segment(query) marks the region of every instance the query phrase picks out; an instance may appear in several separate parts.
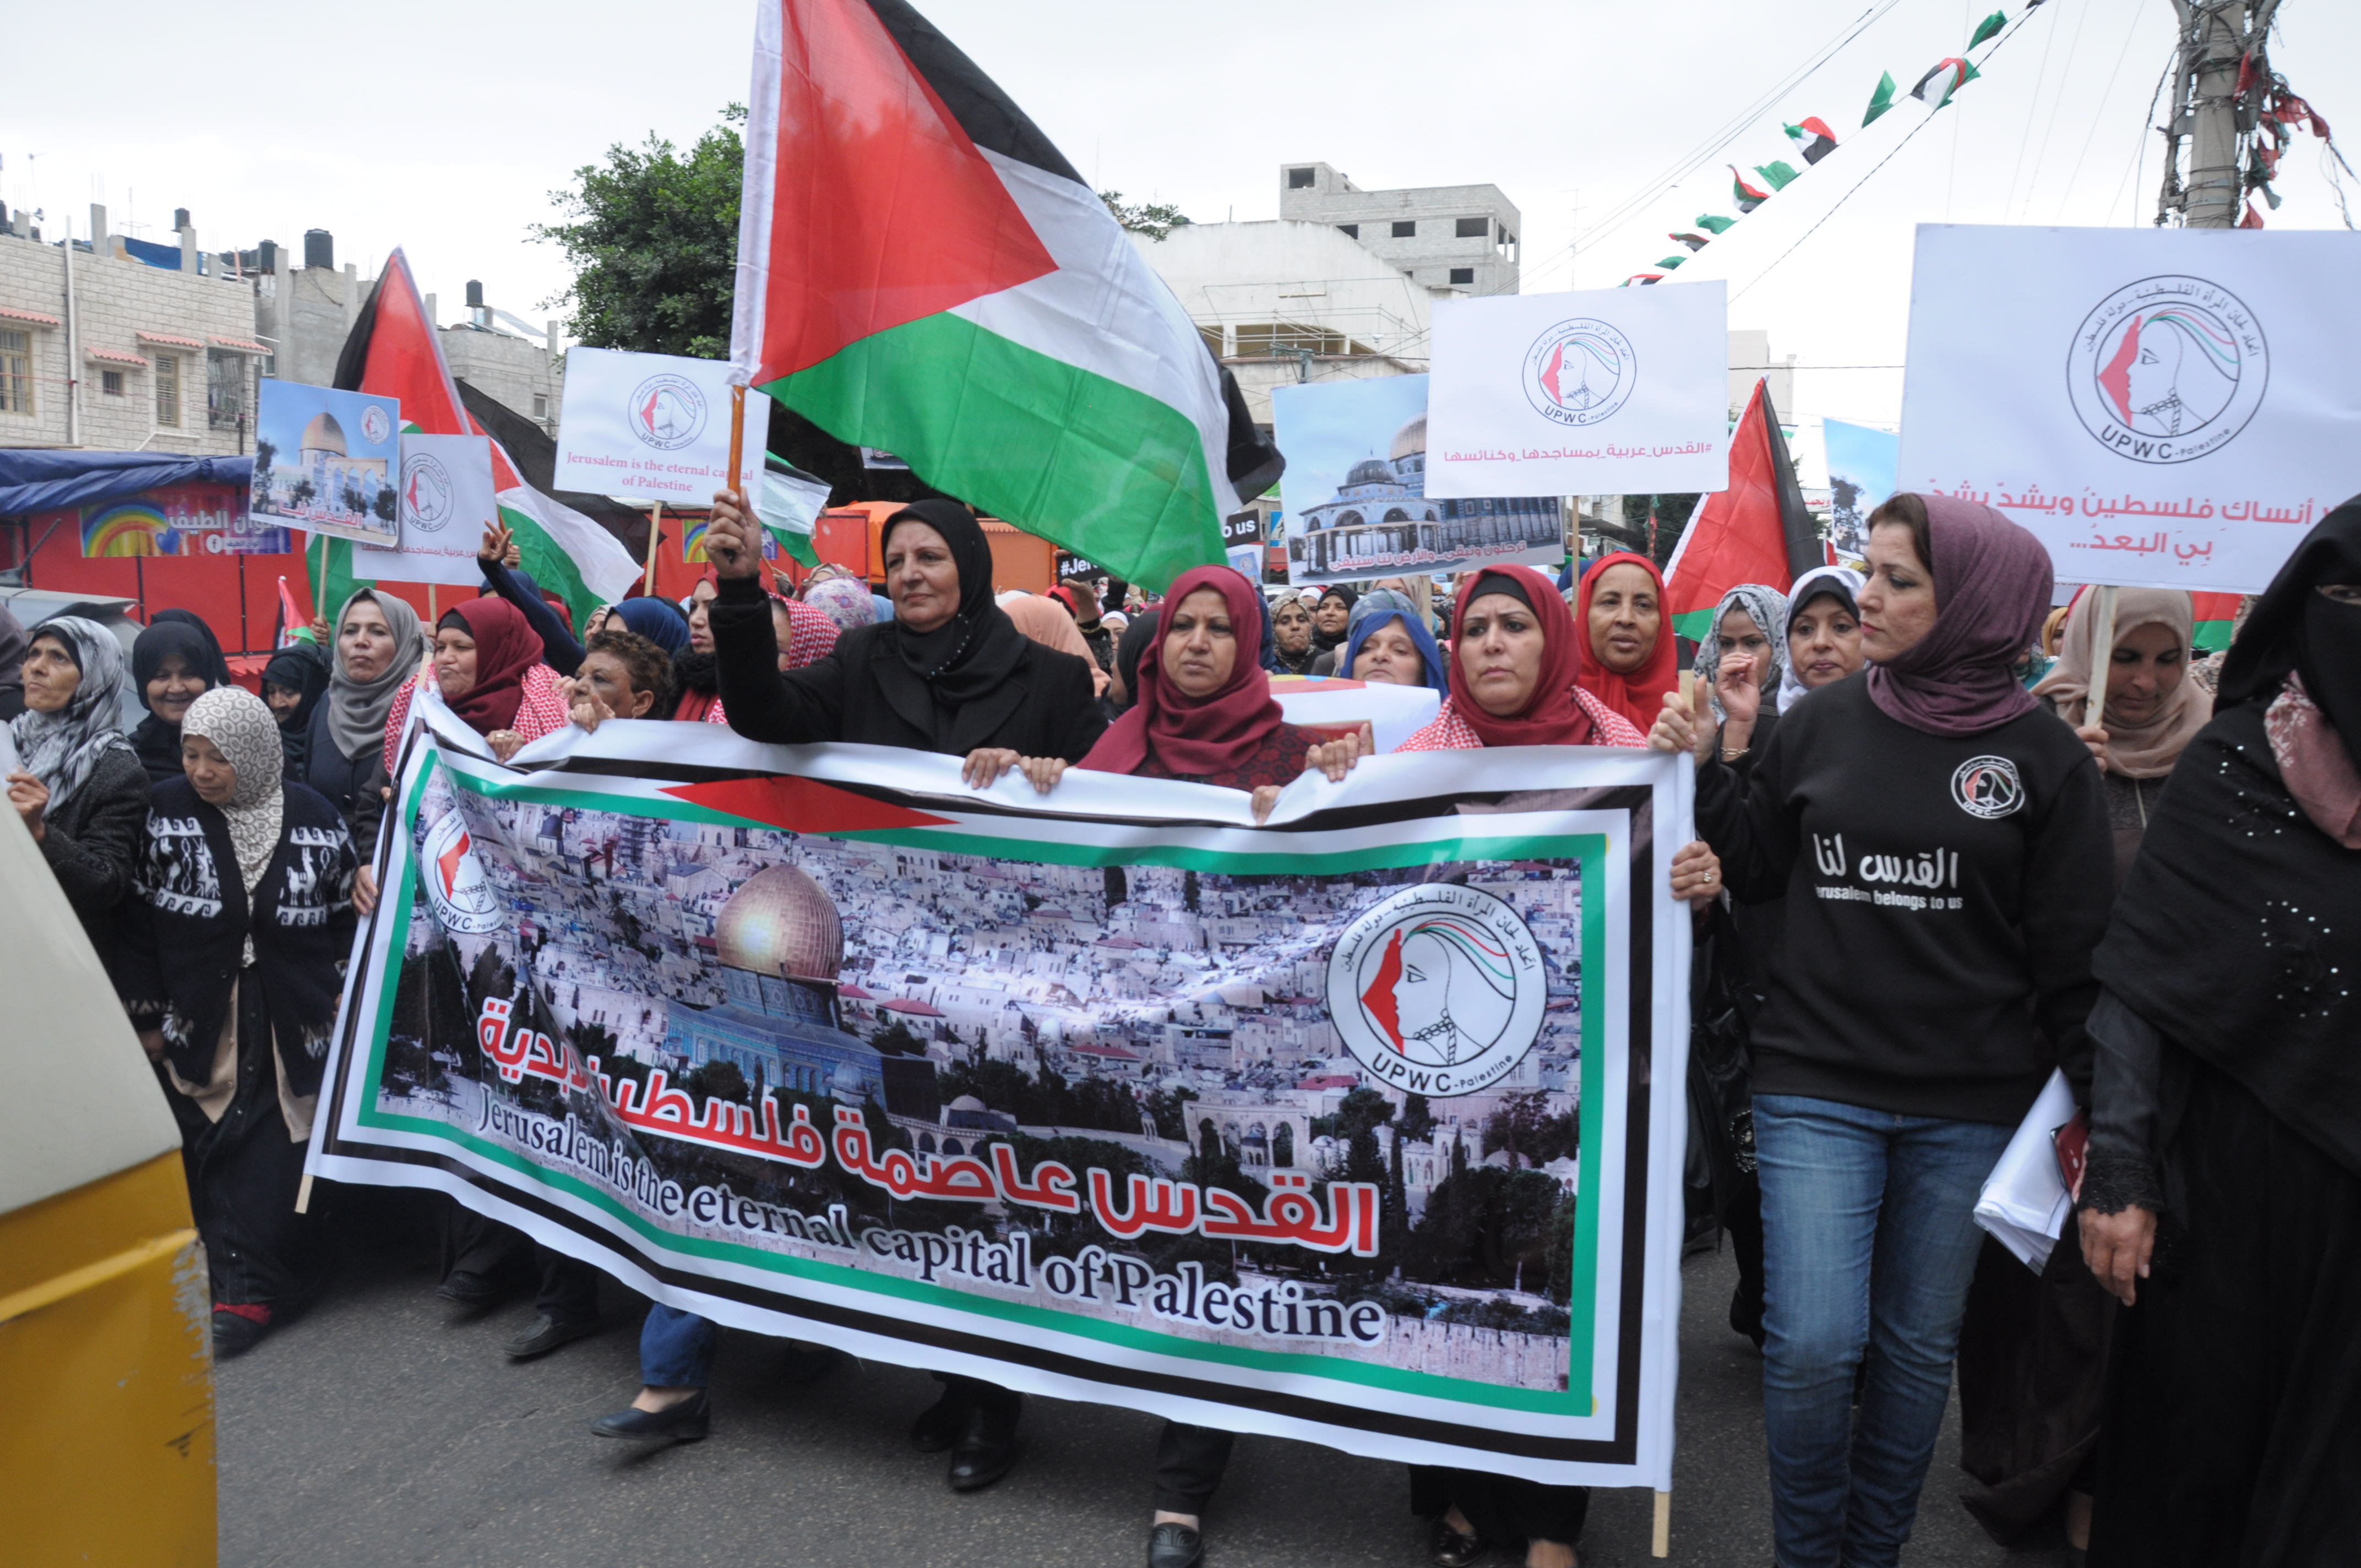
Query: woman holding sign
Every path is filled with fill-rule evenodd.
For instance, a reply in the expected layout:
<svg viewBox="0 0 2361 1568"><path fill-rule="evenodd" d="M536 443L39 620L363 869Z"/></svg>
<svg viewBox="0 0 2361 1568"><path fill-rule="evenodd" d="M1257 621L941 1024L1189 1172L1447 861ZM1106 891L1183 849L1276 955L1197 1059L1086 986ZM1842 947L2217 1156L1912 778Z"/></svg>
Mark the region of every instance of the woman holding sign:
<svg viewBox="0 0 2361 1568"><path fill-rule="evenodd" d="M2089 753L2011 674L2049 601L2052 573L2039 542L1988 508L1943 496L1897 495L1872 514L1867 552L1872 573L1858 601L1868 677L1834 682L1795 707L1742 776L1712 751L1713 731L1671 696L1651 743L1698 754L1698 824L1727 861L1734 897L1784 902L1767 1001L1752 1031L1753 1113L1765 1240L1765 1411L1777 1555L1790 1568L1892 1568L1909 1532L1947 1401L1960 1318L1982 1238L1971 1216L1983 1182L2054 1067L2088 1062L2084 1021L2095 993L2089 956L2104 927L2111 885L2102 782Z"/></svg>
<svg viewBox="0 0 2361 1568"><path fill-rule="evenodd" d="M2229 1563L2274 1568L2350 1560L2358 1522L2353 1477L2361 1473L2361 1343L2353 1330L2361 1281L2361 1011L2353 980L2361 964L2361 501L2347 501L2299 544L2230 648L2211 723L2192 740L2154 812L2094 967L2103 990L2089 1023L2097 1049L2088 1163L2079 1198L2082 1253L2102 1283L2129 1307L2116 1327L2090 1561L2102 1568L2177 1568Z"/></svg>

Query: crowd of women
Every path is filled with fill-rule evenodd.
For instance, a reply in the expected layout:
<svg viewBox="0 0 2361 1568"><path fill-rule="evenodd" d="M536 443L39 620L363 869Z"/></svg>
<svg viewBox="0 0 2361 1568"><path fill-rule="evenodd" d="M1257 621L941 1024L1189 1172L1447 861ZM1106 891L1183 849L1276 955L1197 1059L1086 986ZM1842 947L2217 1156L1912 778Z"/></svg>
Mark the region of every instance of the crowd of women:
<svg viewBox="0 0 2361 1568"><path fill-rule="evenodd" d="M1776 1558L1786 1568L1894 1565L1912 1529L1957 1365L1975 1517L2006 1542L2061 1529L2098 1563L2308 1563L2335 1559L2354 1531L2361 1351L2351 1304L2361 1255L2361 1021L2352 1001L2360 864L2361 502L2337 509L2298 548L2223 657L2199 658L2187 594L2082 591L2059 616L2048 557L2031 536L1982 506L1897 494L1870 518L1866 565L1732 589L1693 652L1675 636L1653 563L1611 554L1562 585L1521 565L1466 572L1440 612L1423 578L1269 598L1226 566L1185 572L1158 601L1082 582L995 599L986 538L966 507L920 501L884 524L882 587L826 568L789 594L765 574L743 505L721 494L705 536L713 568L685 603L630 598L576 629L494 530L483 541L484 591L425 624L400 596L362 589L245 692L196 617L159 611L125 657L107 629L69 616L0 633L0 701L22 700L7 794L104 959L182 1128L192 1198L211 1261L217 1352L244 1351L322 1289L334 1248L294 1199L354 922L375 907L372 866L408 712L423 682L502 760L538 737L620 719L720 723L763 742L855 741L950 755L979 789L1014 772L1045 795L1077 768L1241 791L1259 818L1298 777L1344 778L1371 750L1368 731L1335 738L1287 721L1271 679L1328 675L1432 690L1434 716L1396 750L1646 745L1691 759L1700 839L1671 857L1671 889L1698 931L1691 1096L1704 1233L1727 1229L1739 1267L1730 1326L1760 1345ZM1983 1238L1972 1217L1981 1187L2052 1071L2062 1069L2088 1118L2088 1160L2068 1229L2037 1273ZM1467 1470L1417 1469L1410 1491L1443 1568L1509 1550L1538 1568L1574 1563L1588 1494ZM531 1288L538 1309L509 1354L542 1355L598 1327L598 1276L512 1231L454 1210L439 1290L467 1305ZM697 1439L711 1430L712 1323L658 1304L642 1323L640 1394L594 1428L617 1439ZM999 1480L1019 1458L1020 1395L949 1374L909 1435L965 1491ZM1174 1421L1158 1441L1147 1551L1152 1568L1195 1564L1233 1435ZM1941 868L1921 897L1882 885L1902 861Z"/></svg>

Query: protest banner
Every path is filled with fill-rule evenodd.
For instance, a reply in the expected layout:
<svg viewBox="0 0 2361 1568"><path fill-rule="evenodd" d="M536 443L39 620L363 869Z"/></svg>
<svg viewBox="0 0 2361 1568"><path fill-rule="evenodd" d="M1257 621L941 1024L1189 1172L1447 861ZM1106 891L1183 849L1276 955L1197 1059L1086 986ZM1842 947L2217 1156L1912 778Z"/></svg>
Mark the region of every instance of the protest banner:
<svg viewBox="0 0 2361 1568"><path fill-rule="evenodd" d="M1899 455L1900 484L1986 502L2043 539L2060 581L2216 592L2260 592L2312 524L2361 487L2352 454L2361 444L2361 409L2351 394L2353 356L2361 345L2361 236L2341 232L2076 229L1922 225L1917 228Z"/></svg>
<svg viewBox="0 0 2361 1568"><path fill-rule="evenodd" d="M82 505L79 510L81 553L85 559L286 554L293 548L288 530L271 521L255 520L248 511L248 496L241 487L204 481L157 487L127 499Z"/></svg>
<svg viewBox="0 0 2361 1568"><path fill-rule="evenodd" d="M1729 417L1726 285L1711 282L1436 302L1434 309L1425 493L1448 498L1717 490L1726 483Z"/></svg>
<svg viewBox="0 0 2361 1568"><path fill-rule="evenodd" d="M1647 751L1530 750L1505 782L1498 752L1367 758L1342 784L1308 774L1257 830L1243 792L1073 771L1046 800L1013 774L981 794L959 784L960 759L869 747L764 748L716 727L621 722L543 738L503 767L430 696L404 755L385 840L384 898L357 939L307 1170L330 1179L437 1189L678 1309L878 1359L1410 1462L1475 1466L1549 1482L1669 1486L1690 920L1664 890L1689 816L1689 767Z"/></svg>
<svg viewBox="0 0 2361 1568"><path fill-rule="evenodd" d="M483 580L477 554L484 531L499 520L489 439L481 435L437 435L409 433L401 437L397 512L401 533L400 549L359 548L352 557L356 575L368 579L477 587Z"/></svg>
<svg viewBox="0 0 2361 1568"><path fill-rule="evenodd" d="M280 520L317 535L390 547L399 541L396 486L401 419L397 399L265 378L259 384L250 510L256 516Z"/></svg>
<svg viewBox="0 0 2361 1568"><path fill-rule="evenodd" d="M1290 584L1306 585L1453 571L1485 564L1517 563L1554 567L1565 559L1565 521L1557 497L1535 495L1446 499L1429 495L1428 410L1431 377L1418 375L1279 387L1272 394L1275 438L1288 463L1281 483L1291 521L1285 532Z"/></svg>
<svg viewBox="0 0 2361 1568"><path fill-rule="evenodd" d="M705 507L719 488L743 488L761 467L766 403L757 400L748 411L751 430L741 477L735 485L728 482L730 426L730 365L726 361L577 347L567 352L555 477L555 488L695 507Z"/></svg>

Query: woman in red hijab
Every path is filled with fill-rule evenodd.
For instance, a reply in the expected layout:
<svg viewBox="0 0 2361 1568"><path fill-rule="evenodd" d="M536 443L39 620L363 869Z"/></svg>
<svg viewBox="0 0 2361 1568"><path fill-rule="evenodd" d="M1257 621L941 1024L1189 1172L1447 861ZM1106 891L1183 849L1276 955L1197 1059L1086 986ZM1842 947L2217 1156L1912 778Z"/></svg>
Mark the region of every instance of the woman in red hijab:
<svg viewBox="0 0 2361 1568"><path fill-rule="evenodd" d="M1602 558L1581 577L1576 614L1587 639L1580 685L1645 733L1662 709L1664 695L1678 685L1678 649L1674 630L1664 611L1664 583L1657 567L1643 555L1618 552Z"/></svg>
<svg viewBox="0 0 2361 1568"><path fill-rule="evenodd" d="M1644 746L1646 734L1590 689L1574 618L1552 584L1532 567L1500 565L1470 575L1462 584L1454 608L1447 696L1436 718L1398 748L1409 751L1521 745Z"/></svg>
<svg viewBox="0 0 2361 1568"><path fill-rule="evenodd" d="M438 691L450 709L487 740L495 755L504 762L528 741L566 728L569 715L557 672L542 662L543 641L522 613L504 598L474 598L445 613L435 626L433 670ZM388 717L385 749L388 773L392 773L417 682L415 676L398 693Z"/></svg>

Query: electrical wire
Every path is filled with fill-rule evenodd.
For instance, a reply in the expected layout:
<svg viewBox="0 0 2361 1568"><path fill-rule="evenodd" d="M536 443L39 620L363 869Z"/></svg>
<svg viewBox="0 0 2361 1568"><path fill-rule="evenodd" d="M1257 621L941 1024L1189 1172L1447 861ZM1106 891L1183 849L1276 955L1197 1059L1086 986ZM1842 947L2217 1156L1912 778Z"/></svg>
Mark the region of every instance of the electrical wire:
<svg viewBox="0 0 2361 1568"><path fill-rule="evenodd" d="M2135 145L2134 151L2107 209L2106 223L2112 225L2114 213L2133 176L2138 170L2148 135L2156 129L2152 124L2144 123ZM2178 40L2169 52L2165 66L2152 93L2149 108L2143 118L2147 122L2153 122L2158 103L2180 57Z"/></svg>
<svg viewBox="0 0 2361 1568"><path fill-rule="evenodd" d="M2062 222L2082 168L2094 139L2124 64L2139 30L2143 7L2136 5L2132 11L2131 24L2106 86L2097 101L2092 124L2060 198L2056 221Z"/></svg>
<svg viewBox="0 0 2361 1568"><path fill-rule="evenodd" d="M2026 193L2024 204L2019 213L2019 222L2028 211L2038 183L2040 170L2046 159L2066 93L2062 90L2053 98L2050 115L2042 138L2040 154L2037 156L2035 178ZM2070 82L2074 79L2073 63L2079 53L2080 42L2092 8L2087 1L2078 12L2076 27L2061 73L2061 82Z"/></svg>

